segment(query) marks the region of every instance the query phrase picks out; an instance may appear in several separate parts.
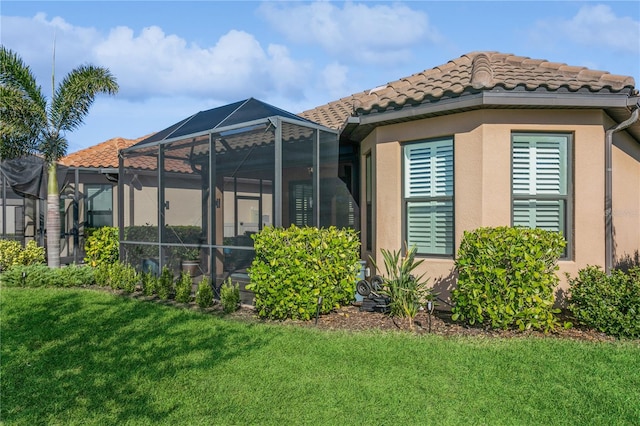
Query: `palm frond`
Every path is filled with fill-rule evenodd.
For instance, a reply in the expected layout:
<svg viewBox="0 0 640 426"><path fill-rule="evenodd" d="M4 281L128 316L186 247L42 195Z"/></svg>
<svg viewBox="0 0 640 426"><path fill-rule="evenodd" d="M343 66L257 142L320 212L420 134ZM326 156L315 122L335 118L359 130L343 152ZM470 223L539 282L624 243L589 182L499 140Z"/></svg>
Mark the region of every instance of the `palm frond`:
<svg viewBox="0 0 640 426"><path fill-rule="evenodd" d="M29 66L25 64L17 54L4 46L0 46L0 84L5 87L21 92L23 97L29 99L42 110L44 115L46 112L46 107L47 103L40 86L38 86L35 78Z"/></svg>
<svg viewBox="0 0 640 426"><path fill-rule="evenodd" d="M36 153L38 141L41 135L41 130L47 126L46 117L42 115L40 108L29 99L22 96L22 92L18 90L0 85L0 153L3 158L13 158Z"/></svg>
<svg viewBox="0 0 640 426"><path fill-rule="evenodd" d="M37 149L44 157L46 162L50 164L65 156L67 152L68 142L64 135L58 132L54 129L50 128L40 140Z"/></svg>
<svg viewBox="0 0 640 426"><path fill-rule="evenodd" d="M55 129L61 132L74 130L82 124L97 94L115 94L118 90L118 85L115 78L107 68L85 65L73 70L66 76L56 90L50 111L51 123Z"/></svg>

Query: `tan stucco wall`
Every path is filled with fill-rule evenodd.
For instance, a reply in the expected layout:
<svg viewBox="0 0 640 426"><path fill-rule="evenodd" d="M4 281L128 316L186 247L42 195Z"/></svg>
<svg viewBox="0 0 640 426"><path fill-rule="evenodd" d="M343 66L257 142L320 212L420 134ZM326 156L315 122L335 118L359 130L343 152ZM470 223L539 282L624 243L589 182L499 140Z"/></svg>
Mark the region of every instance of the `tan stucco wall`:
<svg viewBox="0 0 640 426"><path fill-rule="evenodd" d="M402 143L412 141L454 135L454 157L455 247L459 246L464 231L484 226L511 225L511 135L512 131L535 132L557 132L573 134L573 181L574 193L573 216L573 251L571 259L560 262L561 288L566 288L565 272L575 276L578 270L589 265L604 265L604 143L605 115L595 110L574 111L516 110L481 110L379 127L362 142L362 165L364 171L364 154L372 152L374 175L374 210L373 251L378 254L381 249L400 249L403 243L402 226ZM639 144L633 141L620 139L621 148L614 151L614 219L626 235L618 240L619 247L637 247L640 234L638 226L640 166L637 159L629 155L628 150L638 156ZM421 270L438 283L438 287L446 296L452 285L454 259L426 257ZM362 235L367 234L364 210L362 216ZM360 193L364 193L364 182Z"/></svg>
<svg viewBox="0 0 640 426"><path fill-rule="evenodd" d="M640 248L640 144L635 141L625 132L614 133L612 154L613 176L612 216L614 236L614 262L626 256L633 256Z"/></svg>

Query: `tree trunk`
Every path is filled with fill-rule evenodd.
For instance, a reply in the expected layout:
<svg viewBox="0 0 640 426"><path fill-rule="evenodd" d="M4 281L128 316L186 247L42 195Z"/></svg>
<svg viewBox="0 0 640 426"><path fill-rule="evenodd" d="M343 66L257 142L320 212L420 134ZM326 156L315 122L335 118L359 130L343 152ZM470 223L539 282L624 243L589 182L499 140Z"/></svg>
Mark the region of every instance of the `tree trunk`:
<svg viewBox="0 0 640 426"><path fill-rule="evenodd" d="M47 248L47 254L48 266L51 268L59 268L60 264L60 200L58 192L57 169L57 162L53 161L48 167L47 211L46 218Z"/></svg>

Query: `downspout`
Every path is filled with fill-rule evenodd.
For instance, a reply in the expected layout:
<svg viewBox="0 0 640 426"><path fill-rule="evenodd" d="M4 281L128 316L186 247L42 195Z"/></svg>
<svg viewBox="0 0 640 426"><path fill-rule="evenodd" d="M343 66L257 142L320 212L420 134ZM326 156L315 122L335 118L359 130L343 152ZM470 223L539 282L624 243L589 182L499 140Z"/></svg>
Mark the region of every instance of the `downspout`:
<svg viewBox="0 0 640 426"><path fill-rule="evenodd" d="M632 113L631 117L623 122L606 131L605 136L605 273L610 274L613 267L613 232L612 209L612 155L613 133L620 131L625 129L637 121L639 116L640 105L636 105L636 107Z"/></svg>

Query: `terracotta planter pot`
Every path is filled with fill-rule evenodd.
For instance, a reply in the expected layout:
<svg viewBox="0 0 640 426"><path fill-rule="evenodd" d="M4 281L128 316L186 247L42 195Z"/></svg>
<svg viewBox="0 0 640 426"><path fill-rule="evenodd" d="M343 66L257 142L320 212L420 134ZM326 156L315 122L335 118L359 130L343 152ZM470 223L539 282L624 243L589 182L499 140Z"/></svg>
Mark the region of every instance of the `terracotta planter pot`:
<svg viewBox="0 0 640 426"><path fill-rule="evenodd" d="M190 276L193 277L197 276L199 273L199 266L200 262L195 260L186 260L182 261L182 270L185 272L189 273Z"/></svg>

